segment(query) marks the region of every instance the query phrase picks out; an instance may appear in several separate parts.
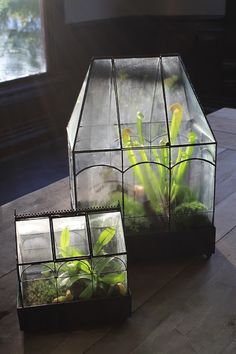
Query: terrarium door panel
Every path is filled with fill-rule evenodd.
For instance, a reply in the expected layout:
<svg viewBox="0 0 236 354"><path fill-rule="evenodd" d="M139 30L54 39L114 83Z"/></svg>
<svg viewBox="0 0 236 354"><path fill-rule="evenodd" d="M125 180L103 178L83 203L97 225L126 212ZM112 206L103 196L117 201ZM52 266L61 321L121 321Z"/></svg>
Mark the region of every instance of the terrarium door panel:
<svg viewBox="0 0 236 354"><path fill-rule="evenodd" d="M171 171L170 198L170 204L171 208L170 213L170 221L172 231L180 231L205 228L210 227L213 223L214 196L215 167L211 162L199 159L192 159L188 160L185 160L172 166ZM208 189L205 185L209 185Z"/></svg>
<svg viewBox="0 0 236 354"><path fill-rule="evenodd" d="M143 233L155 228L156 232L164 231L168 231L169 205L169 195L170 175L168 166L154 162L150 154L155 154L156 150L152 149L147 151L139 149L135 151L135 155L141 155L142 159L144 154L146 162L137 163L128 167L125 171L123 177L123 208L125 226L127 232L132 234L136 232ZM163 153L161 148L159 152Z"/></svg>
<svg viewBox="0 0 236 354"><path fill-rule="evenodd" d="M113 195L122 191L122 155L121 151L114 150L114 151L75 153L75 180L77 203L77 207L89 207L102 206L114 204L118 204Z"/></svg>

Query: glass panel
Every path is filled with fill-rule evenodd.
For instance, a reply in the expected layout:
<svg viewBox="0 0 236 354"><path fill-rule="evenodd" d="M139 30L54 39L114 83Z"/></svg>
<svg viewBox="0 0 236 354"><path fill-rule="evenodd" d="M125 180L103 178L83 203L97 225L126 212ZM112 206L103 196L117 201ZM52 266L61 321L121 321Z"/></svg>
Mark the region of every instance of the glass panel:
<svg viewBox="0 0 236 354"><path fill-rule="evenodd" d="M116 59L115 62L117 81L118 102L119 106L120 118L123 141L123 146L128 148L128 142L126 142L124 138L127 133L131 134L132 139L135 143L135 146L141 145L148 146L152 144L158 144L157 138L167 135L163 95L161 79L160 66L159 58L133 58L129 59Z"/></svg>
<svg viewBox="0 0 236 354"><path fill-rule="evenodd" d="M100 59L93 61L91 70L89 74L89 80L84 107L77 137L75 151L88 150L111 149L120 147L119 131L118 127L117 112L114 87L112 64L111 60Z"/></svg>
<svg viewBox="0 0 236 354"><path fill-rule="evenodd" d="M121 190L122 182L122 174L117 170L110 167L102 166L97 167L92 167L83 171L76 176L77 195L78 205L80 207L85 207L106 206L104 205L110 206L111 203L113 203L112 197L112 193L118 190Z"/></svg>
<svg viewBox="0 0 236 354"><path fill-rule="evenodd" d="M41 73L46 71L46 66L44 44L44 37L41 19L41 1L37 0L0 0L0 31L0 82L7 81L36 74Z"/></svg>
<svg viewBox="0 0 236 354"><path fill-rule="evenodd" d="M214 142L215 140L210 129L206 118L203 113L192 87L184 69L181 63L180 69L183 80L183 83L186 96L186 100L189 112L190 118L189 126L187 126L188 132L195 131L199 142Z"/></svg>
<svg viewBox="0 0 236 354"><path fill-rule="evenodd" d="M163 166L149 163L142 163L131 168L124 173L124 190L123 194L124 200L124 207L125 227L131 232L139 232L152 227L157 228L160 230L166 229L169 212L169 170Z"/></svg>
<svg viewBox="0 0 236 354"><path fill-rule="evenodd" d="M215 167L210 163L200 160L189 160L181 163L172 168L171 175L171 195L172 217L172 228L177 228L181 231L181 226L187 228L196 228L205 226L209 226L212 221L214 200L214 179ZM184 217L189 220L184 221ZM182 219L179 215L183 215Z"/></svg>
<svg viewBox="0 0 236 354"><path fill-rule="evenodd" d="M169 147L164 146L163 144L163 148L159 148L143 149L139 148L135 149L128 148L123 151L123 170L125 171L130 167L140 163L146 163L146 162L158 164L166 166L168 169L169 165ZM160 168L157 168L157 173L155 170L155 174L159 173ZM146 167L147 171L149 168L147 165ZM135 169L138 170L138 168ZM141 179L143 178L138 178Z"/></svg>
<svg viewBox="0 0 236 354"><path fill-rule="evenodd" d="M52 249L50 232L49 219L47 218L39 218L41 219L16 221L16 229L17 237L18 251L19 263L28 263L46 261L52 260Z"/></svg>
<svg viewBox="0 0 236 354"><path fill-rule="evenodd" d="M23 270L21 276L22 281L21 285L22 289L23 302L24 306L28 306L48 304L53 303L58 296L58 292L56 284L55 270L53 264L48 263L44 264L30 266L26 267L22 267Z"/></svg>
<svg viewBox="0 0 236 354"><path fill-rule="evenodd" d="M80 125L77 143L76 141L75 151L82 151L103 150L115 149L119 148L119 138L118 140L119 130L118 125L99 124L95 125L87 126Z"/></svg>
<svg viewBox="0 0 236 354"><path fill-rule="evenodd" d="M104 152L76 153L75 156L77 178L76 176L77 198L80 207L86 207L110 205L112 202L110 194L113 192L122 188L121 176L121 172L112 167L114 166L120 170L122 169L122 160L120 151L112 151L108 152ZM108 166L95 166L81 172L80 171L94 165L99 165L99 164Z"/></svg>
<svg viewBox="0 0 236 354"><path fill-rule="evenodd" d="M73 155L69 145L68 143L68 150L69 168L69 176L70 190L71 204L72 208L76 209L76 203L75 186L75 181L74 174L75 174L74 170L74 166Z"/></svg>
<svg viewBox="0 0 236 354"><path fill-rule="evenodd" d="M88 73L87 73L80 92L75 106L71 117L68 124L67 129L68 139L69 145L71 149L74 149L76 134L80 118L82 104L83 102L85 90L87 84L88 78Z"/></svg>
<svg viewBox="0 0 236 354"><path fill-rule="evenodd" d="M90 167L98 165L105 165L117 168L122 171L121 151L110 151L108 152L99 152L79 153L75 153L75 163L76 167L75 168L76 174L82 170L88 167Z"/></svg>
<svg viewBox="0 0 236 354"><path fill-rule="evenodd" d="M165 93L168 115L169 126L171 145L188 144L191 134L193 143L205 143L214 141L212 134L194 93L188 78L178 57L162 57L162 63L163 73Z"/></svg>
<svg viewBox="0 0 236 354"><path fill-rule="evenodd" d="M89 259L84 259L82 260L75 260L61 263L57 263L57 275L58 273L57 282L57 286L60 297L54 302L67 302L79 300L86 300L92 297L93 291L93 279L92 272L91 263Z"/></svg>
<svg viewBox="0 0 236 354"><path fill-rule="evenodd" d="M55 240L56 256L58 258L67 258L84 256L89 254L89 249L87 236L86 223L85 216L75 216L71 217L66 217L54 218L52 219L53 223L53 227Z"/></svg>
<svg viewBox="0 0 236 354"><path fill-rule="evenodd" d="M92 241L93 255L96 256L106 254L115 254L126 252L121 216L119 212L109 212L111 213L93 214L89 215L89 219L91 234Z"/></svg>
<svg viewBox="0 0 236 354"><path fill-rule="evenodd" d="M114 257L102 257L93 259L93 270L98 280L95 285L94 292L94 297L98 297L121 296L125 296L127 293L128 284L127 283L127 256L116 256Z"/></svg>
<svg viewBox="0 0 236 354"><path fill-rule="evenodd" d="M189 144L191 145L185 146L175 147L171 148L171 164L172 166L182 161L187 159L194 158L204 159L210 162L215 163L215 156L216 146L215 144L193 145Z"/></svg>
<svg viewBox="0 0 236 354"><path fill-rule="evenodd" d="M216 144L210 144L208 145L204 145L200 147L200 154L201 158L202 158L208 161L213 163L214 165L216 162Z"/></svg>

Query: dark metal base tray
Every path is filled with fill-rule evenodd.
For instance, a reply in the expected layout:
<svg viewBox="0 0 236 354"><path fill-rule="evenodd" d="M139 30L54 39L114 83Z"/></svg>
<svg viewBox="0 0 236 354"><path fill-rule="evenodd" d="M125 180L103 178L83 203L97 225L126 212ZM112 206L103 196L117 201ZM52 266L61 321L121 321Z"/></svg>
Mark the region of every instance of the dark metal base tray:
<svg viewBox="0 0 236 354"><path fill-rule="evenodd" d="M129 292L127 295L118 297L113 297L102 299L95 299L84 301L78 301L37 306L27 307L21 307L18 298L18 305L17 309L20 327L20 329L25 331L48 330L57 330L57 331L75 328L86 325L92 326L99 323L116 322L122 321L131 315L131 296Z"/></svg>
<svg viewBox="0 0 236 354"><path fill-rule="evenodd" d="M205 228L193 229L181 232L165 232L145 231L142 233L136 234L126 231L126 240L127 252L129 257L129 261L152 261L156 259L165 258L176 256L181 256L204 255L209 258L215 251L215 227L211 225Z"/></svg>

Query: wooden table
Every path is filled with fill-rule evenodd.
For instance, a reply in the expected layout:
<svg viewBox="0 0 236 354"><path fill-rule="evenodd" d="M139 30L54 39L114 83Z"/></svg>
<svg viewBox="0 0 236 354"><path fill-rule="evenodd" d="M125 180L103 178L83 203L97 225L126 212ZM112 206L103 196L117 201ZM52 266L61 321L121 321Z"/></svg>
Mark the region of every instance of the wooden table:
<svg viewBox="0 0 236 354"><path fill-rule="evenodd" d="M140 265L132 266L129 271L130 281L133 297L133 316L121 325L96 327L89 329L82 329L70 332L25 334L19 330L16 309L16 290L15 249L13 225L13 211L35 211L69 208L69 192L68 179L66 178L16 200L1 207L0 246L0 353L5 354L31 353L56 354L103 353L114 354L118 353L153 354L184 354L199 353L203 354L236 353L236 110L224 108L208 116L218 142L217 184L215 221L217 232L216 252L208 262L196 256L196 258L162 261L154 265Z"/></svg>

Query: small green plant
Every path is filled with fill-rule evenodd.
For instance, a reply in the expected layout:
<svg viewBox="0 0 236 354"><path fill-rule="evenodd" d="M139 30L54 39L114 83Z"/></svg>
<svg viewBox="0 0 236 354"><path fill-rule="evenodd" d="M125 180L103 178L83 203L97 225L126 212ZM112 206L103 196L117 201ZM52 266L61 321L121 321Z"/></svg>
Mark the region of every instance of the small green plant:
<svg viewBox="0 0 236 354"><path fill-rule="evenodd" d="M126 228L135 232L138 232L149 228L150 224L150 221L147 216L146 213L145 209L142 203L137 200L133 197L128 195L127 193L123 193L124 202L125 208L125 220L124 220ZM122 202L122 193L120 192L114 192L112 195L112 202L115 201L119 200L121 204Z"/></svg>
<svg viewBox="0 0 236 354"><path fill-rule="evenodd" d="M173 219L172 224L173 230L178 231L182 231L186 230L195 229L208 226L210 222L207 215L208 211L206 207L201 203L197 201L193 201L191 202L187 202L183 203L176 207L173 213Z"/></svg>
<svg viewBox="0 0 236 354"><path fill-rule="evenodd" d="M63 264L60 269L57 283L59 288L69 290L72 296L72 299L88 299L92 297L103 296L108 296L116 293L122 295L126 294L125 279L125 274L122 269L122 265L120 261L117 257L102 257L97 259L92 263L86 259L69 261ZM93 252L94 256L106 256L105 247L111 242L115 235L116 231L115 227L108 227L101 231L97 240L93 247ZM76 257L81 257L85 256L83 252L77 248L70 246L70 232L68 228L66 228L61 232L60 243L60 255L67 258Z"/></svg>
<svg viewBox="0 0 236 354"><path fill-rule="evenodd" d="M47 264L43 266L40 278L30 281L24 282L24 301L27 306L66 302L80 299L87 300L93 297L103 297L117 295L125 296L127 292L126 285L126 276L122 262L118 257L112 256L108 256L105 250L116 234L116 227L107 227L101 231L93 247L93 256L102 256L93 259L93 262L87 259L82 258L87 256L76 247L71 246L71 238L70 231L67 227L62 230L60 237L59 252L59 257L68 259L76 257L81 257L82 259L75 259L67 261L63 263Z"/></svg>

